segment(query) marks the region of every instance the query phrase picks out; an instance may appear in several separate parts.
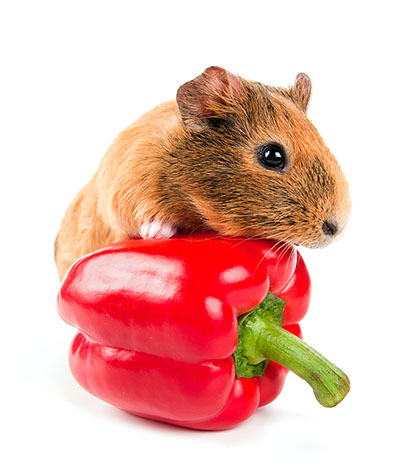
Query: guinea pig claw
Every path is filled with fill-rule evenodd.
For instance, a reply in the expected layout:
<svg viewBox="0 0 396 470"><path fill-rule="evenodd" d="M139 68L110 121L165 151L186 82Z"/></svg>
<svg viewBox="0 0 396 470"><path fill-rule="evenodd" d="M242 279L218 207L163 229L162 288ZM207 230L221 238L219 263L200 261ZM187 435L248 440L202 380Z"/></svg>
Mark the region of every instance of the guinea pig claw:
<svg viewBox="0 0 396 470"><path fill-rule="evenodd" d="M141 225L139 233L142 239L158 239L163 238L167 239L172 237L177 231L176 227L169 223L157 221L153 220L155 221L145 222Z"/></svg>

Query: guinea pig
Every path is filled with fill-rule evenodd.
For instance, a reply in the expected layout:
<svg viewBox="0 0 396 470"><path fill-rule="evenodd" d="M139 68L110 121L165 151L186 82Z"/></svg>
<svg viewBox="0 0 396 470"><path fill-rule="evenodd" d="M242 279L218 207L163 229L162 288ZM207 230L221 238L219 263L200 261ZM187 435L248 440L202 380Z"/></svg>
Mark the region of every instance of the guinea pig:
<svg viewBox="0 0 396 470"><path fill-rule="evenodd" d="M55 244L55 257L60 280L75 260L85 254L124 238L170 238L179 230L188 233L210 231L226 236L268 238L287 243L315 247L326 246L344 231L350 210L348 184L337 162L308 118L306 112L311 93L311 82L306 74L298 74L291 88L277 88L241 78L219 67L211 67L179 88L175 100L161 104L144 115L118 135L105 154L95 175L73 200L64 217Z"/></svg>

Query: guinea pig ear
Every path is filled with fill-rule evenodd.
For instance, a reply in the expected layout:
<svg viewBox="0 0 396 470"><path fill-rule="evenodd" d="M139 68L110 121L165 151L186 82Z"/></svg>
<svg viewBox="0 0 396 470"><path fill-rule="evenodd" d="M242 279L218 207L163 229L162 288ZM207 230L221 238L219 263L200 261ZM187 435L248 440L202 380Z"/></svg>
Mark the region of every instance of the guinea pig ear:
<svg viewBox="0 0 396 470"><path fill-rule="evenodd" d="M238 77L220 67L213 66L208 68L199 76L183 85L178 89L176 99L183 122L188 127L195 130L200 130L215 126L219 119L226 114L226 108L231 107L241 100L244 94L242 85Z"/></svg>
<svg viewBox="0 0 396 470"><path fill-rule="evenodd" d="M291 92L291 96L293 100L304 112L307 110L311 94L312 86L310 78L304 73L299 73L296 78L293 86L290 91Z"/></svg>

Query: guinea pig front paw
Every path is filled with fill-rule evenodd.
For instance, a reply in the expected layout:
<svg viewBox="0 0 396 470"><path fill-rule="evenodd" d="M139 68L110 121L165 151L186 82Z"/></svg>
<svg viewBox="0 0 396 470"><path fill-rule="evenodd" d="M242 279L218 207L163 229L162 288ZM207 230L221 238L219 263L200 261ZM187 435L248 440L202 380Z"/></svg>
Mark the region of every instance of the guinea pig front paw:
<svg viewBox="0 0 396 470"><path fill-rule="evenodd" d="M146 239L153 239L166 238L164 239L171 238L177 231L175 226L169 223L156 221L152 221L150 222L144 222L141 226L139 231L141 238Z"/></svg>

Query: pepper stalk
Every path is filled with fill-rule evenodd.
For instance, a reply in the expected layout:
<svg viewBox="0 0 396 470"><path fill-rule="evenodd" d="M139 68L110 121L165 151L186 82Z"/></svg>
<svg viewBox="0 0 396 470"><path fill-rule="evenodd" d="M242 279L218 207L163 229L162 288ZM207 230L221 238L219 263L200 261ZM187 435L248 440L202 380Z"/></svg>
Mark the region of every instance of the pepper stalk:
<svg viewBox="0 0 396 470"><path fill-rule="evenodd" d="M246 314L240 319L238 331L238 344L234 355L237 377L251 377L263 375L268 361L271 360L285 367L307 382L312 388L316 398L320 404L326 407L333 407L342 401L350 389L350 382L346 374L306 343L291 333L282 328L282 314L285 302L269 292L263 302L252 311Z"/></svg>

